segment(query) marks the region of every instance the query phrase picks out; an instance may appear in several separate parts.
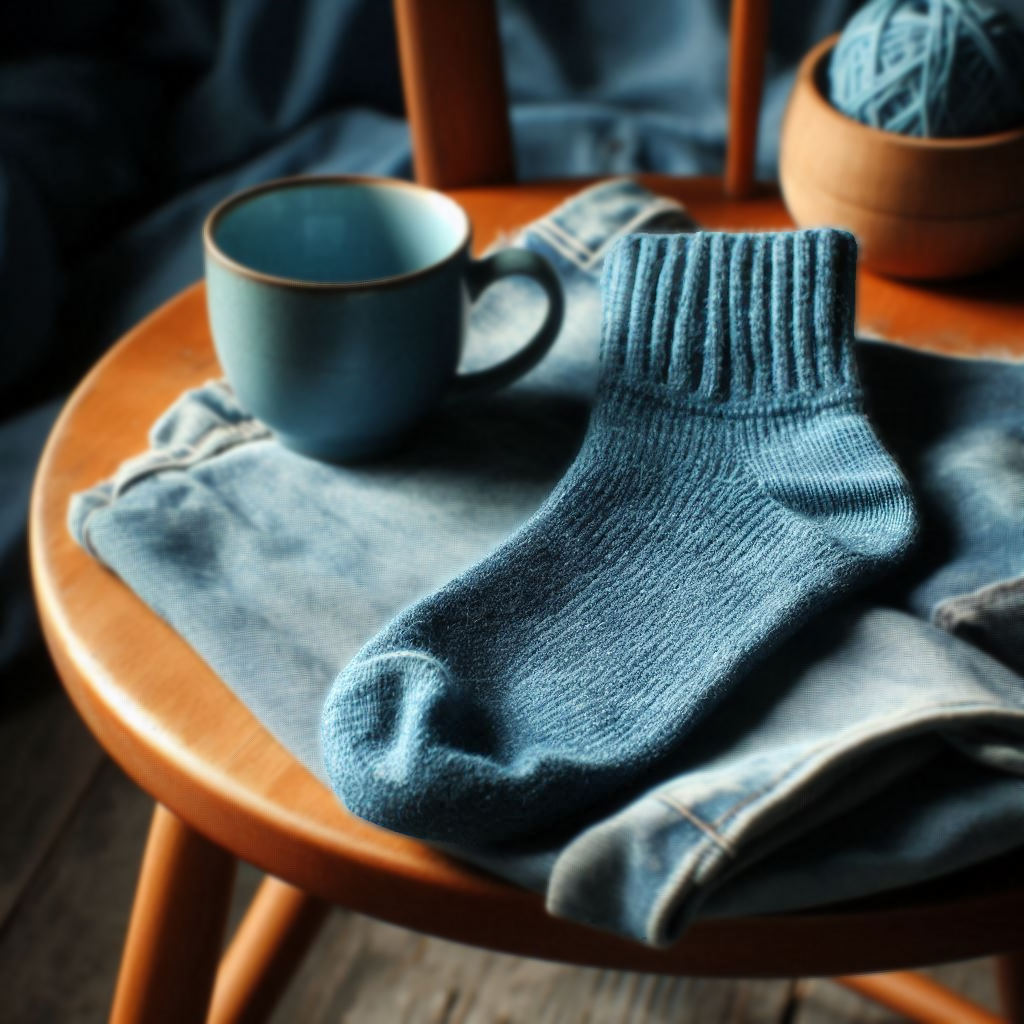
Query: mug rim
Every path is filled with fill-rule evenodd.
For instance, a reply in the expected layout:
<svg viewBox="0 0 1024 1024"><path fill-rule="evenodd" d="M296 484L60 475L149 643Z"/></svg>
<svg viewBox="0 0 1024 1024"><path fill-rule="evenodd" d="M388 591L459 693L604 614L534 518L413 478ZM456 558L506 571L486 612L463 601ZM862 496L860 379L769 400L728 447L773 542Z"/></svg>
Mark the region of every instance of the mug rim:
<svg viewBox="0 0 1024 1024"><path fill-rule="evenodd" d="M259 283L291 289L307 289L317 291L348 291L395 287L434 272L455 260L472 242L472 226L466 210L443 192L400 179L366 175L294 175L267 181L232 194L219 202L206 217L203 228L203 240L206 253L228 270ZM336 282L310 281L266 273L247 266L227 255L217 244L214 235L220 220L233 209L264 193L298 187L333 185L367 185L409 190L423 195L442 198L454 208L464 223L460 240L447 255L423 267L402 274L359 281Z"/></svg>

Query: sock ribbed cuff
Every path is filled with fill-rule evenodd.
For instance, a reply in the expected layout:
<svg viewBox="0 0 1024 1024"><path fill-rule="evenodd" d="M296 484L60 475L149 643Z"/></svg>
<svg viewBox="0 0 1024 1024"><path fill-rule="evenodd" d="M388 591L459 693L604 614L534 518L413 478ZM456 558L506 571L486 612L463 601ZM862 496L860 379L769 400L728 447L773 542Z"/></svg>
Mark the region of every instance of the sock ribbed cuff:
<svg viewBox="0 0 1024 1024"><path fill-rule="evenodd" d="M757 404L782 398L795 400L859 392L853 353L856 247L853 235L830 228L804 231L754 234L698 233L672 236L637 234L622 239L607 256L603 277L604 313L601 362L604 384L625 380L666 386L707 402Z"/></svg>

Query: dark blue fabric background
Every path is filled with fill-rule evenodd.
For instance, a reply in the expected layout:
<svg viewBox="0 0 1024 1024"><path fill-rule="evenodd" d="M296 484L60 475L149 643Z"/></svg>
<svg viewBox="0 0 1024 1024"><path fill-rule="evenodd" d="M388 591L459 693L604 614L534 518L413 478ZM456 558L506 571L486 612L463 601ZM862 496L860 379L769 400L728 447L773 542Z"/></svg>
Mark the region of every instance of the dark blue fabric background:
<svg viewBox="0 0 1024 1024"><path fill-rule="evenodd" d="M27 497L36 460L61 399L102 351L133 323L202 273L200 227L205 214L223 195L267 178L301 172L356 172L409 176L410 161L390 3L383 0L31 0L0 5L0 644L0 673L39 642L28 586L25 540ZM524 179L644 170L690 173L719 170L724 149L728 0L501 0L500 10L520 174ZM759 161L761 175L774 176L779 122L797 61L810 46L845 22L858 0L774 0Z"/></svg>

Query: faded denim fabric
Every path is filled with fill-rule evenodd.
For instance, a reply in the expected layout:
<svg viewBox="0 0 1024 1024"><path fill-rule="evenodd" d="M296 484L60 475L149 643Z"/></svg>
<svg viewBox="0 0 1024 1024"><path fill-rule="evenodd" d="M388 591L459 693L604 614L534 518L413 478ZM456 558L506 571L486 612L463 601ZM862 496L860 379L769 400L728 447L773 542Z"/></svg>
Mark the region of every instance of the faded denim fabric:
<svg viewBox="0 0 1024 1024"><path fill-rule="evenodd" d="M596 378L600 300L597 281L603 254L617 236L643 227L685 230L691 223L676 202L658 199L628 181L588 192L513 240L546 255L559 271L566 293L566 322L551 354L518 384L490 400L468 401L437 412L402 453L371 465L342 470L285 451L237 402L227 385L217 381L182 397L151 430L151 450L122 467L115 479L77 498L71 512L71 530L86 548L121 576L147 603L178 630L297 758L326 782L319 737L320 708L335 676L363 644L411 602L430 593L477 561L518 527L541 503L574 457L584 431ZM522 345L543 316L540 288L525 280L511 280L490 288L474 308L464 368L479 368Z"/></svg>
<svg viewBox="0 0 1024 1024"><path fill-rule="evenodd" d="M548 905L554 913L610 928L657 945L669 945L695 915L761 913L826 903L909 884L998 853L1024 841L1024 682L1006 666L932 625L890 608L849 605L813 625L751 674L730 701L702 725L670 779L577 836L557 854L548 888Z"/></svg>
<svg viewBox="0 0 1024 1024"><path fill-rule="evenodd" d="M878 344L861 344L857 354L873 423L913 484L925 533L914 559L859 604L842 606L798 635L749 677L698 731L684 759L590 819L516 845L455 852L547 894L551 910L650 942L670 942L694 915L771 912L857 896L928 878L1024 842L1024 795L1017 730L1024 691L1020 612L1024 572L1024 437L1024 367L928 356ZM319 710L333 679L361 645L408 605L464 571L514 531L542 502L577 452L596 382L600 260L619 235L640 229L686 229L679 210L622 181L590 190L525 232L521 241L552 258L567 288L567 324L551 355L525 379L495 399L440 411L404 453L374 466L338 470L280 449L219 382L184 396L153 429L151 449L107 483L76 499L70 517L75 536L184 636L276 736L315 774L326 780L318 739ZM467 365L482 366L515 346L541 316L541 296L515 281L489 293L476 311Z"/></svg>
<svg viewBox="0 0 1024 1024"><path fill-rule="evenodd" d="M683 761L659 773L666 780L565 843L531 860L523 881L545 878L551 912L614 929L655 944L670 944L694 916L757 913L804 908L910 884L1006 851L1024 839L1024 365L945 358L867 342L859 348L861 376L877 429L913 483L923 530L913 560L875 590L877 605L847 604L800 634L748 678L747 685L707 721Z"/></svg>

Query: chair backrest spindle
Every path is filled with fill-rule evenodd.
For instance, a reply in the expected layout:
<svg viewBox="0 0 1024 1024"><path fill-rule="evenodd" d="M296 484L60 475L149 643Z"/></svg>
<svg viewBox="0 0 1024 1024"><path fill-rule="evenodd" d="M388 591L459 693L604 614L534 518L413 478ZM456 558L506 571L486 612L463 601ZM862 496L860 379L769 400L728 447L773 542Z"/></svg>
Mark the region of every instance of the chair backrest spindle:
<svg viewBox="0 0 1024 1024"><path fill-rule="evenodd" d="M737 198L749 196L754 190L757 137L762 96L769 23L769 0L733 0L730 25L729 85L728 99L729 107L725 179L725 188L728 195Z"/></svg>
<svg viewBox="0 0 1024 1024"><path fill-rule="evenodd" d="M497 15L494 0L394 0L405 100L411 131L415 176L421 184L440 189L514 182L516 175Z"/></svg>
<svg viewBox="0 0 1024 1024"><path fill-rule="evenodd" d="M394 0L405 96L411 131L416 179L423 184L443 189L514 182L515 162L495 0ZM739 198L753 193L757 132L767 45L769 0L733 0L731 11L728 138L724 181L727 194Z"/></svg>

